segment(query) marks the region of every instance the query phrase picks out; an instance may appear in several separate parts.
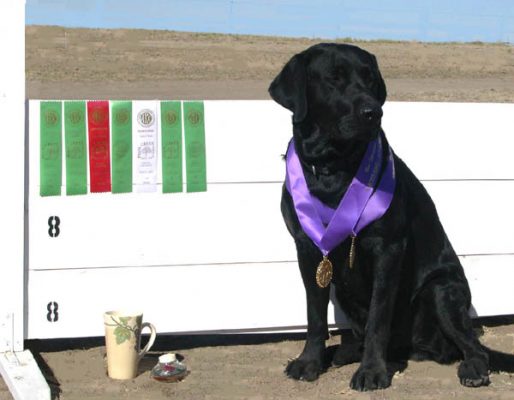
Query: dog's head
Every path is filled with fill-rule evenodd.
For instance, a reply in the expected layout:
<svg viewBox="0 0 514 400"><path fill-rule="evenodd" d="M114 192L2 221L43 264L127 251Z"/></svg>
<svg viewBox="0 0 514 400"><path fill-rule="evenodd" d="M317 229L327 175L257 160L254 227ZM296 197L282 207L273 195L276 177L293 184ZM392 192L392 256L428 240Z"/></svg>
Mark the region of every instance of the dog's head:
<svg viewBox="0 0 514 400"><path fill-rule="evenodd" d="M295 124L307 123L315 128L323 142L330 142L334 147L355 140L367 142L375 138L380 131L382 108L386 98L386 89L375 56L355 46L342 44L318 44L292 57L269 87L269 93L274 100L293 112L293 120Z"/></svg>

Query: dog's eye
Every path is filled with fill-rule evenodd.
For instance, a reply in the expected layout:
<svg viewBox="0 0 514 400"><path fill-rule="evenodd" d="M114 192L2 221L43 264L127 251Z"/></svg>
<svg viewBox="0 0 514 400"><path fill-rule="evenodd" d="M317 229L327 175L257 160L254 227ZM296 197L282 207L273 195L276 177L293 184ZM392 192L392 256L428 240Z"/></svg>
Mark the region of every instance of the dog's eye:
<svg viewBox="0 0 514 400"><path fill-rule="evenodd" d="M363 67L362 69L361 67L360 73L361 77L365 80L372 80L373 77L372 74L371 70L367 67Z"/></svg>

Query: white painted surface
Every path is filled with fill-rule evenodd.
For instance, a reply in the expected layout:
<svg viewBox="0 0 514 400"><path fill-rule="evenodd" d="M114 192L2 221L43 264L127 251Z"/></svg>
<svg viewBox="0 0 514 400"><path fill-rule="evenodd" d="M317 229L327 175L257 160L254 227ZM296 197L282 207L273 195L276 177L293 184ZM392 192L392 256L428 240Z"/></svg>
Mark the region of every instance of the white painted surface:
<svg viewBox="0 0 514 400"><path fill-rule="evenodd" d="M51 396L50 389L33 356L29 350L17 352L6 352L0 354L0 371L12 395L14 400L50 400Z"/></svg>
<svg viewBox="0 0 514 400"><path fill-rule="evenodd" d="M387 102L384 109L383 127L390 143L398 156L403 159L420 180L501 179L514 179L514 169L512 161L512 149L514 145L513 127L514 123L514 104L484 103L463 103Z"/></svg>
<svg viewBox="0 0 514 400"><path fill-rule="evenodd" d="M205 101L205 110L207 162L207 172L208 182L283 182L285 167L281 155L285 153L292 134L291 113L272 101Z"/></svg>
<svg viewBox="0 0 514 400"><path fill-rule="evenodd" d="M29 337L62 337L103 335L102 313L106 310L122 308L137 308L143 310L145 320L154 324L158 332L181 332L264 328L303 325L305 311L304 292L296 263L195 265L164 267L144 267L111 269L94 269L55 271L32 271L29 286L32 299L29 303L30 320L28 327ZM57 322L47 322L47 304L52 301L57 302L59 315Z"/></svg>
<svg viewBox="0 0 514 400"><path fill-rule="evenodd" d="M420 180L509 179L514 179L514 171L511 160L511 150L514 146L514 136L511 128L514 124L514 104L478 103L386 102L384 109L383 126L387 136L395 151L409 166ZM207 136L208 162L208 182L240 182L283 181L283 163L279 155L284 154L292 132L291 117L288 111L271 101L206 101L206 130L215 133Z"/></svg>
<svg viewBox="0 0 514 400"><path fill-rule="evenodd" d="M512 129L514 125L514 104L480 103L387 102L384 107L383 127L394 150L409 166L420 180L514 179L514 171L511 160L511 150L514 146L514 137ZM284 153L292 132L290 112L271 101L207 101L205 105L207 130L215 133L207 137L209 182L238 182L283 181L283 163L279 156Z"/></svg>
<svg viewBox="0 0 514 400"><path fill-rule="evenodd" d="M280 155L285 153L287 145L292 133L290 113L272 101L252 100L248 101L204 101L207 161L207 179L208 183L227 182L277 182L283 179L284 164ZM38 100L30 100L29 104L31 143L30 165L34 167L30 169L31 187L39 197L39 191L34 189L39 187L39 126L40 108ZM161 152L157 150L157 166L162 165ZM162 183L161 168L158 168L157 182Z"/></svg>
<svg viewBox="0 0 514 400"><path fill-rule="evenodd" d="M296 329L305 326L305 300L293 242L286 230L280 214L280 193L285 167L281 158L291 134L290 113L270 101L205 101L208 192L202 193L162 194L158 175L158 193L101 194L67 197L39 197L39 106L37 101L30 101L30 255L29 267L28 338L70 337L103 335L101 316L106 309L135 307L144 309L146 319L155 324L159 332L200 332L204 331ZM510 206L514 195L514 171L508 157L514 141L508 127L513 126L514 104L481 104L387 103L385 111L384 129L397 154L411 166L433 198L448 235L463 262L473 293L475 310L479 316L514 313L514 294L508 286L514 276L514 209ZM61 233L56 239L48 236L48 217L52 215L59 215ZM55 323L47 320L47 307L50 302L58 303L59 318ZM331 307L331 323L344 324L344 317Z"/></svg>
<svg viewBox="0 0 514 400"><path fill-rule="evenodd" d="M2 150L0 160L0 181L2 185L2 203L3 211L0 238L2 249L0 264L2 286L0 292L0 373L15 400L50 400L50 389L29 350L23 351L25 332L25 264L24 253L25 239L24 235L25 221L25 36L25 0L1 0L0 5L0 52L2 56L0 67L0 121L2 121Z"/></svg>
<svg viewBox="0 0 514 400"><path fill-rule="evenodd" d="M0 181L2 185L2 228L0 232L0 240L2 244L2 256L0 260L0 269L2 273L2 288L0 292L0 317L9 316L10 321L7 329L2 329L0 340L0 352L23 350L24 288L24 168L25 108L25 61L24 0L1 0L0 5L0 51L3 60L0 66L0 121L2 121L2 150L0 160Z"/></svg>
<svg viewBox="0 0 514 400"><path fill-rule="evenodd" d="M159 333L177 333L215 331L295 330L306 326L306 313L305 294L296 262L276 263L235 264L121 268L32 271L28 287L30 292L28 338L40 338L98 336L103 336L102 315L104 311L121 308L138 308L144 311L144 320L153 323ZM473 306L479 316L510 314L514 303L512 256L498 256L490 255L461 257L473 295ZM340 310L331 304L329 310L329 324L345 327L346 323ZM56 322L48 322L47 303L55 301L58 305L58 318Z"/></svg>
<svg viewBox="0 0 514 400"><path fill-rule="evenodd" d="M514 254L514 209L512 205L514 198L514 180L508 181L437 181L423 182L435 204L441 221L450 240L457 254L462 255L493 254Z"/></svg>
<svg viewBox="0 0 514 400"><path fill-rule="evenodd" d="M482 103L431 103L387 102L384 108L383 126L389 141L398 156L403 159L421 180L514 179L510 150L514 145L514 136L511 128L514 124L514 104ZM271 101L205 101L206 147L208 152L207 163L207 177L209 183L222 182L277 182L283 180L283 163L281 156L285 151L292 132L290 112ZM30 111L31 148L38 149L39 111L39 100L30 100ZM36 186L39 179L39 169L31 169L31 180ZM31 152L31 165L39 165L38 153ZM159 174L158 182L163 182Z"/></svg>
<svg viewBox="0 0 514 400"><path fill-rule="evenodd" d="M208 192L165 195L158 193L147 193L124 195L97 194L85 196L46 198L34 203L30 210L31 230L30 238L31 254L30 269L46 269L156 265L199 264L282 261L295 259L294 245L285 229L280 212L280 183L270 184L237 184L209 185ZM52 214L60 217L60 235L52 239L48 234L48 218Z"/></svg>
<svg viewBox="0 0 514 400"><path fill-rule="evenodd" d="M297 258L294 243L286 229L279 208L281 189L281 183L212 184L206 193L163 195L159 193L122 195L98 194L83 196L42 198L31 203L30 216L30 270L99 267L148 266L195 264L209 264L284 261L293 261ZM514 181L503 182L493 181L424 182L436 204L447 233L458 254L514 254L514 209L511 205L514 194ZM60 219L60 235L55 238L48 236L48 216L57 215ZM494 198L494 207L489 205ZM495 234L490 233L493 225Z"/></svg>
<svg viewBox="0 0 514 400"><path fill-rule="evenodd" d="M510 150L514 145L514 136L511 128L514 124L514 104L472 103L429 103L387 102L384 108L383 126L389 141L398 156L406 162L420 180L510 179L514 179ZM207 152L207 179L209 183L228 182L282 182L284 175L284 164L281 157L285 152L292 133L290 112L273 102L274 101L205 101L206 146ZM31 147L30 161L32 166L39 166L39 100L30 100L30 115ZM31 188L37 188L39 180L39 168L31 168ZM158 166L162 162L158 151ZM163 182L159 171L158 182Z"/></svg>
<svg viewBox="0 0 514 400"><path fill-rule="evenodd" d="M514 255L505 255L471 256L461 257L461 261L466 273L466 276L470 286L472 294L474 313L479 316L487 316L513 314L514 300L514 291L512 285L514 281Z"/></svg>

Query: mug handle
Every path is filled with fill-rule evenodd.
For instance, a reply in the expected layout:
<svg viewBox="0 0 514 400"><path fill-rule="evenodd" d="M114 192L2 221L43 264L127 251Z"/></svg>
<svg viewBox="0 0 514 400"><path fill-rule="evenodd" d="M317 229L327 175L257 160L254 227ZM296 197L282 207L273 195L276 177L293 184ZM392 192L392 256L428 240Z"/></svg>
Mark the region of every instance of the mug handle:
<svg viewBox="0 0 514 400"><path fill-rule="evenodd" d="M150 337L148 342L144 348L140 351L138 355L139 359L141 359L150 349L154 343L154 342L156 338L156 330L153 324L146 322L144 322L143 324L142 322L141 333L146 326L150 329Z"/></svg>

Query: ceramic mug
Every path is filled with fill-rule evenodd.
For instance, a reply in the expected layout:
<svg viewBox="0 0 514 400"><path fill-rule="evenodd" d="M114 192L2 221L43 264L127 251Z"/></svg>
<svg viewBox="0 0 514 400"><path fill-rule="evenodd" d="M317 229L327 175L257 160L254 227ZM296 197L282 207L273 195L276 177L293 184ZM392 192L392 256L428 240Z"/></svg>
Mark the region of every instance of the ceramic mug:
<svg viewBox="0 0 514 400"><path fill-rule="evenodd" d="M104 313L105 338L107 358L107 369L109 377L115 379L132 379L137 376L139 360L147 353L155 341L156 335L156 331L154 326L147 322L143 322L143 313L118 311L109 311ZM150 337L148 342L144 348L140 350L141 338L141 333L144 328L150 328Z"/></svg>

